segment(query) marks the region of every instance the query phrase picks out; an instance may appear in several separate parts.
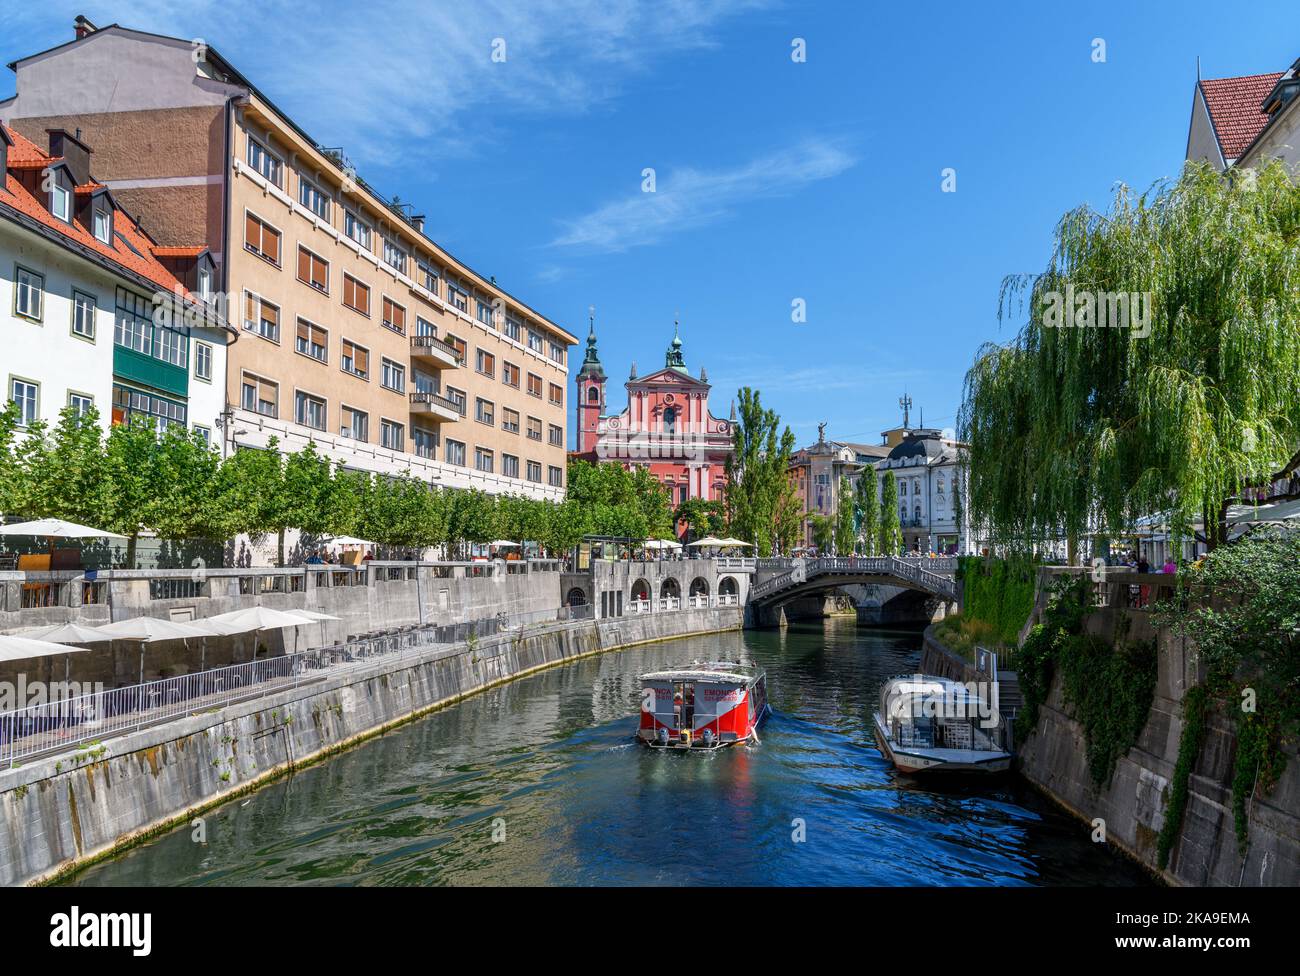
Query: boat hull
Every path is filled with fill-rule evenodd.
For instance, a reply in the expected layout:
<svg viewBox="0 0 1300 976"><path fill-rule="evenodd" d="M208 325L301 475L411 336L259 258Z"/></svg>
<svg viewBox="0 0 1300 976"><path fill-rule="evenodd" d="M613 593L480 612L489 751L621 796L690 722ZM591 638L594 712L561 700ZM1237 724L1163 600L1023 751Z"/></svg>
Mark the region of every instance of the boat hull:
<svg viewBox="0 0 1300 976"><path fill-rule="evenodd" d="M911 775L940 773L990 775L1004 773L1010 770L1012 757L1009 753L994 751L982 751L961 749L901 747L894 743L878 713L873 714L875 735L884 755L898 771Z"/></svg>

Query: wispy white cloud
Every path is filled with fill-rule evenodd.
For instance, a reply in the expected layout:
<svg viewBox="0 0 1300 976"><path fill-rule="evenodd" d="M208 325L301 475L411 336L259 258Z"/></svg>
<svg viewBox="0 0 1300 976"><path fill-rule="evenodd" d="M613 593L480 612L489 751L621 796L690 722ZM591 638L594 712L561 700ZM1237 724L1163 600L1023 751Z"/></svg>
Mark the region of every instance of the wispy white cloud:
<svg viewBox="0 0 1300 976"><path fill-rule="evenodd" d="M581 113L618 95L624 82L673 53L710 48L724 22L778 0L468 0L458 3L400 0L322 3L308 9L287 0L193 0L185 5L157 0L126 0L108 5L86 0L54 0L39 5L5 4L0 12L0 32L47 33L51 25L60 24L59 40L71 39L72 16L81 11L100 25L115 22L141 30L190 38L202 36L322 142L344 142L357 163L389 162L398 154L409 157L415 139L419 157L435 157L489 145L503 114ZM503 41L505 61L492 59L497 39Z"/></svg>
<svg viewBox="0 0 1300 976"><path fill-rule="evenodd" d="M731 168L704 170L687 167L664 173L655 172L655 192L636 191L576 218L563 222L564 228L551 246L611 252L659 242L672 233L691 229L722 219L748 200L791 194L807 184L834 177L855 165L856 158L836 140L810 138Z"/></svg>

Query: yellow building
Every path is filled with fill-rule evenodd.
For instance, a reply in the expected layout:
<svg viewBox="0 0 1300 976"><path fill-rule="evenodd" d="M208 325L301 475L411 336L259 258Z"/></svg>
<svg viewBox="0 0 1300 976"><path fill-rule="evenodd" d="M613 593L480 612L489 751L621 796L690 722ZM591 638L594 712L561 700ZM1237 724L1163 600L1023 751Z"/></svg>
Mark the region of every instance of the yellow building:
<svg viewBox="0 0 1300 976"><path fill-rule="evenodd" d="M352 468L390 474L406 472L438 484L555 499L564 497L568 349L577 337L448 254L425 233L424 218L380 195L355 174L341 152L322 148L211 47L113 26L99 29L78 17L74 41L16 62L17 95L0 105L0 117L25 135L42 137L49 127L80 131L95 151L95 175L138 215L161 246L206 243L211 280L198 280L242 330L227 359L223 450L266 447L273 436L289 452L312 440L324 454Z"/></svg>

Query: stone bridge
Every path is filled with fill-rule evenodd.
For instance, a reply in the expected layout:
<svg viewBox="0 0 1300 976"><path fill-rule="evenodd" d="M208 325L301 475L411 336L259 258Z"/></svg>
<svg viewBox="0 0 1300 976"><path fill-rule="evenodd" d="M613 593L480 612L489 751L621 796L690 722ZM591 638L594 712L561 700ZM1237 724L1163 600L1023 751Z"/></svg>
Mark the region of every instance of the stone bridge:
<svg viewBox="0 0 1300 976"><path fill-rule="evenodd" d="M759 561L759 577L749 590L748 603L758 614L765 614L801 597L824 593L850 584L885 585L915 590L931 595L949 603L957 603L958 587L954 578L955 560L888 557L831 557L825 558ZM774 571L769 576L764 570Z"/></svg>

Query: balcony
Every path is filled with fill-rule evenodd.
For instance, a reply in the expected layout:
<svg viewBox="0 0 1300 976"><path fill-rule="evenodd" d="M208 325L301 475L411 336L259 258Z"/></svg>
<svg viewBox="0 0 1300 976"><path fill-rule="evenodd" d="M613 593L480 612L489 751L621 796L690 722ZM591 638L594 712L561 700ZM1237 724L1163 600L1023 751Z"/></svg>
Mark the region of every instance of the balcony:
<svg viewBox="0 0 1300 976"><path fill-rule="evenodd" d="M411 413L429 416L445 421L455 421L464 417L466 412L464 403L452 400L435 392L417 390L409 393Z"/></svg>
<svg viewBox="0 0 1300 976"><path fill-rule="evenodd" d="M465 364L457 349L435 336L427 335L415 335L410 338L412 359L431 366L436 369L455 368Z"/></svg>

